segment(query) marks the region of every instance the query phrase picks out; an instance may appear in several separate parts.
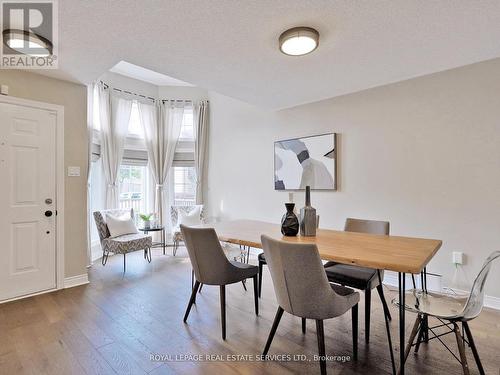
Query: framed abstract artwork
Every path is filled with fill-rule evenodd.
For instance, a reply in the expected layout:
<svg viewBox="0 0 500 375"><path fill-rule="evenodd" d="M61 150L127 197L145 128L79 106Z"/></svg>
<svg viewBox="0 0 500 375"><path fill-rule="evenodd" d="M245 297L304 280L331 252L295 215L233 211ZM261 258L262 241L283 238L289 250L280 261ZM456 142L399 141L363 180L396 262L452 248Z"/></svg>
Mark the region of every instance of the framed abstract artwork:
<svg viewBox="0 0 500 375"><path fill-rule="evenodd" d="M336 163L337 159L336 133L325 134L277 141L274 144L274 182L275 190L301 190L308 186L315 190L337 190L337 167Z"/></svg>

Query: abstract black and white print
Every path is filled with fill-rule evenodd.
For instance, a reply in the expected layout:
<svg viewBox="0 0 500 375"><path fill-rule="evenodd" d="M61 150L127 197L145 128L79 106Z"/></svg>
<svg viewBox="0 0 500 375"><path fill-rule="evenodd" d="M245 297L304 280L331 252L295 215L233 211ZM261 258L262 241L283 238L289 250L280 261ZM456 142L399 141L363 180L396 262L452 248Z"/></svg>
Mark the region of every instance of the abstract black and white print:
<svg viewBox="0 0 500 375"><path fill-rule="evenodd" d="M274 142L274 178L275 190L301 190L310 185L311 189L322 190L336 190L336 133L299 138Z"/></svg>

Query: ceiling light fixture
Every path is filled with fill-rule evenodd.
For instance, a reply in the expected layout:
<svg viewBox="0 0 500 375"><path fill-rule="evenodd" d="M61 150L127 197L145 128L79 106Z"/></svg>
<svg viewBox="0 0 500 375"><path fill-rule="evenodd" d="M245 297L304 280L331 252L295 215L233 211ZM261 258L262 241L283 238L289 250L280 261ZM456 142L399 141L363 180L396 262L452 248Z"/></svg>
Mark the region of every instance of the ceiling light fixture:
<svg viewBox="0 0 500 375"><path fill-rule="evenodd" d="M307 54L315 50L319 44L319 32L313 28L301 26L292 28L282 33L279 38L279 46L282 53L293 56L298 56Z"/></svg>
<svg viewBox="0 0 500 375"><path fill-rule="evenodd" d="M16 29L7 29L3 31L4 44L5 43L12 49L23 54L35 56L47 56L52 54L53 48L52 42L41 36L29 31Z"/></svg>

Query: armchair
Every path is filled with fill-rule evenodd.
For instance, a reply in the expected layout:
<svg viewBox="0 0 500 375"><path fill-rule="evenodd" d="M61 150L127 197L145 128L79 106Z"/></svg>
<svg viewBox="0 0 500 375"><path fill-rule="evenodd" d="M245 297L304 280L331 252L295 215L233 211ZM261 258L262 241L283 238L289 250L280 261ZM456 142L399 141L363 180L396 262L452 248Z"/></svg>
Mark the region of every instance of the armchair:
<svg viewBox="0 0 500 375"><path fill-rule="evenodd" d="M200 208L200 223L204 223L204 209L203 205L194 205L190 206L172 205L170 213L171 213L172 235L172 239L174 246L173 251L173 255L175 256L179 245L181 241L184 241L182 233L180 229L179 217L181 213L185 215L189 214L195 209Z"/></svg>
<svg viewBox="0 0 500 375"><path fill-rule="evenodd" d="M134 216L133 209L116 209L112 210L97 211L93 213L94 218L97 228L103 253L102 262L103 267L106 263L110 252L116 254L123 254L123 265L124 273L126 270L126 254L132 252L140 250L144 250L144 258L151 262L151 255L152 237L141 233L127 234L115 237L111 237L105 218L107 213L118 216L126 214L129 212L132 219Z"/></svg>

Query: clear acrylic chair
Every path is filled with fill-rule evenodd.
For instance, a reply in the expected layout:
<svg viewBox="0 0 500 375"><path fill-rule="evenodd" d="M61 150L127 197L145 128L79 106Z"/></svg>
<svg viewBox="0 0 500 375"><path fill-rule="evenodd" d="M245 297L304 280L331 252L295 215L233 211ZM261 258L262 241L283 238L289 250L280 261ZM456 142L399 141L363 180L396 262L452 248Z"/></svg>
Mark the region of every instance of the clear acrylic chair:
<svg viewBox="0 0 500 375"><path fill-rule="evenodd" d="M405 351L405 361L414 345L416 354L422 342L427 342L433 339L438 339L462 365L463 373L468 375L469 371L465 351L465 343L470 347L480 374L485 373L469 327L468 322L478 316L483 308L484 298L484 285L493 261L500 258L500 251L494 251L485 261L482 268L474 281L472 288L468 297L458 298L452 296L413 289L405 293L405 310L416 313L417 317L410 335L408 344ZM441 340L442 335L455 333L459 353L459 357ZM441 323L432 327L428 326L428 317L434 317ZM443 333L436 333L439 328L447 330ZM427 336L430 330L432 337ZM393 303L398 304L396 298ZM462 334L460 328L459 323L462 327Z"/></svg>

